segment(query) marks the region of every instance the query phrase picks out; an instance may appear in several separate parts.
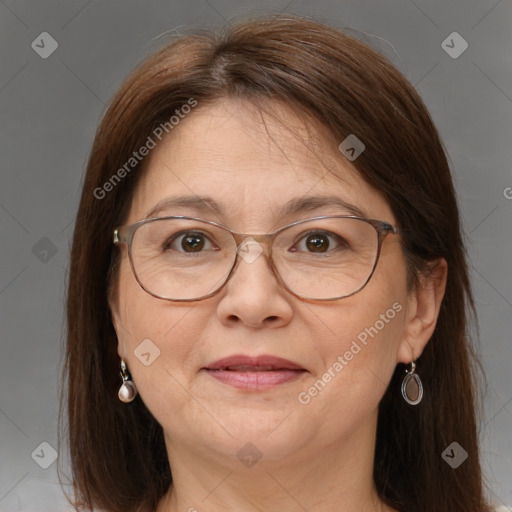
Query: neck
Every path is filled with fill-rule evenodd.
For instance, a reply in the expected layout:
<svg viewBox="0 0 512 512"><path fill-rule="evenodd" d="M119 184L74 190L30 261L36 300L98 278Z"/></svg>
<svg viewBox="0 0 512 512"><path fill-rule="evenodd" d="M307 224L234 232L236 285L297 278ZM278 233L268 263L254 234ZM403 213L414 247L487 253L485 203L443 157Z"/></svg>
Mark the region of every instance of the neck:
<svg viewBox="0 0 512 512"><path fill-rule="evenodd" d="M261 459L256 462L256 449L245 448L249 456L242 459L245 464L236 457L220 456L209 456L205 450L193 446L177 445L167 439L167 447L174 482L156 512L176 512L180 511L195 512L225 512L229 511L250 512L277 510L288 512L311 510L318 512L360 512L389 512L393 511L378 498L373 482L373 459L375 440L376 417L348 439L337 442L334 446L308 443L288 456L272 458L263 447Z"/></svg>

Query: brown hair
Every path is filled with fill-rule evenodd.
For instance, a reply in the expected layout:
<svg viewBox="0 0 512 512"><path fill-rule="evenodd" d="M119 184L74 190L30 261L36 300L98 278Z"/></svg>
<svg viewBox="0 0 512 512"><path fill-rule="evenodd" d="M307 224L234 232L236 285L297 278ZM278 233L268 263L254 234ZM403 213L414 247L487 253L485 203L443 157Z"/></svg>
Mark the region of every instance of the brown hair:
<svg viewBox="0 0 512 512"><path fill-rule="evenodd" d="M405 367L399 363L379 408L374 471L374 481L380 497L388 504L402 511L482 512L486 510L477 439L477 361L467 333L469 316L475 317L455 192L443 145L425 105L410 83L385 57L365 43L323 23L289 15L274 15L245 21L218 32L199 32L179 37L150 57L128 78L116 94L97 131L89 160L73 236L67 304L67 347L62 389L67 390L67 419L69 442L75 507L99 508L113 512L154 509L172 481L162 430L139 397L127 406L116 398L120 383L116 336L111 319L107 293L108 283L114 283L117 251L113 250L112 232L127 217L132 195L142 173L143 163L135 167L98 199L97 192L146 140L150 134L192 98L201 104L221 98L241 98L259 105L277 99L317 119L339 143L352 133L364 142L366 149L353 163L363 178L384 195L405 235L403 244L411 276L427 270L429 262L445 257L449 269L445 295L434 334L416 364L426 392L422 403L410 408L399 395ZM466 462L453 470L440 455L455 440L470 454Z"/></svg>

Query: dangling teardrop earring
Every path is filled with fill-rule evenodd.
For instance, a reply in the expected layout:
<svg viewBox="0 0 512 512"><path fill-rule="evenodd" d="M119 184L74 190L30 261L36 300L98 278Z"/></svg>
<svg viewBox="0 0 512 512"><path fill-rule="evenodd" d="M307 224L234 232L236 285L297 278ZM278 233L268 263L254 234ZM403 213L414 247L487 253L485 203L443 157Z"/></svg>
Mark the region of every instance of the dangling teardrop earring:
<svg viewBox="0 0 512 512"><path fill-rule="evenodd" d="M407 374L402 383L401 388L402 395L405 401L411 405L416 405L421 402L423 395L423 388L421 380L419 376L415 373L416 365L414 362L410 363L411 367L410 370L405 369Z"/></svg>
<svg viewBox="0 0 512 512"><path fill-rule="evenodd" d="M135 383L132 381L127 369L126 364L122 358L121 363L121 370L120 374L123 380L123 382L119 389L118 394L119 399L123 402L126 403L132 402L138 393Z"/></svg>

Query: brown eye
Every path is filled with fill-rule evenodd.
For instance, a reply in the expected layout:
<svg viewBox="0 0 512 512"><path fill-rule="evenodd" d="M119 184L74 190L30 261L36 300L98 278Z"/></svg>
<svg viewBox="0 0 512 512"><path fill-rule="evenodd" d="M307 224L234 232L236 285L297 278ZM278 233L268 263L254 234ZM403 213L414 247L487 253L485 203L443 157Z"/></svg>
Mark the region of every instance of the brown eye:
<svg viewBox="0 0 512 512"><path fill-rule="evenodd" d="M326 231L311 231L308 233L303 233L301 238L288 250L291 252L299 252L309 254L316 254L329 253L325 256L331 256L335 253L349 248L349 246L345 239L334 233Z"/></svg>
<svg viewBox="0 0 512 512"><path fill-rule="evenodd" d="M202 233L198 232L181 232L168 237L168 241L163 245L162 249L165 251L174 251L182 253L199 253L211 250L217 250L218 248L211 241L209 237Z"/></svg>
<svg viewBox="0 0 512 512"><path fill-rule="evenodd" d="M205 243L204 237L201 235L189 235L183 237L181 241L181 245L182 249L186 252L197 252L201 251L204 247Z"/></svg>
<svg viewBox="0 0 512 512"><path fill-rule="evenodd" d="M308 236L305 240L305 244L307 248L310 252L326 252L329 248L329 240L327 236L322 234L313 234Z"/></svg>

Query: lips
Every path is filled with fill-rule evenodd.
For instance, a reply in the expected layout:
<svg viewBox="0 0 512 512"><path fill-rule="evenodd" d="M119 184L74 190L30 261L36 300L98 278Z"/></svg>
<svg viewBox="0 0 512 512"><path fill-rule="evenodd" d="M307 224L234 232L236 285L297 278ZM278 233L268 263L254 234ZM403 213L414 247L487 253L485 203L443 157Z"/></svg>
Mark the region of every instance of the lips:
<svg viewBox="0 0 512 512"><path fill-rule="evenodd" d="M298 364L283 358L268 355L256 356L254 357L242 355L236 355L234 356L226 357L208 365L206 369L210 370L227 371L255 372L264 371L291 370L301 370L305 371L305 369Z"/></svg>
<svg viewBox="0 0 512 512"><path fill-rule="evenodd" d="M262 391L281 384L292 382L300 378L307 370L302 367L298 364L289 360L273 356L267 355L258 356L254 357L242 355L235 355L215 361L202 369L208 374L223 383L245 391Z"/></svg>

